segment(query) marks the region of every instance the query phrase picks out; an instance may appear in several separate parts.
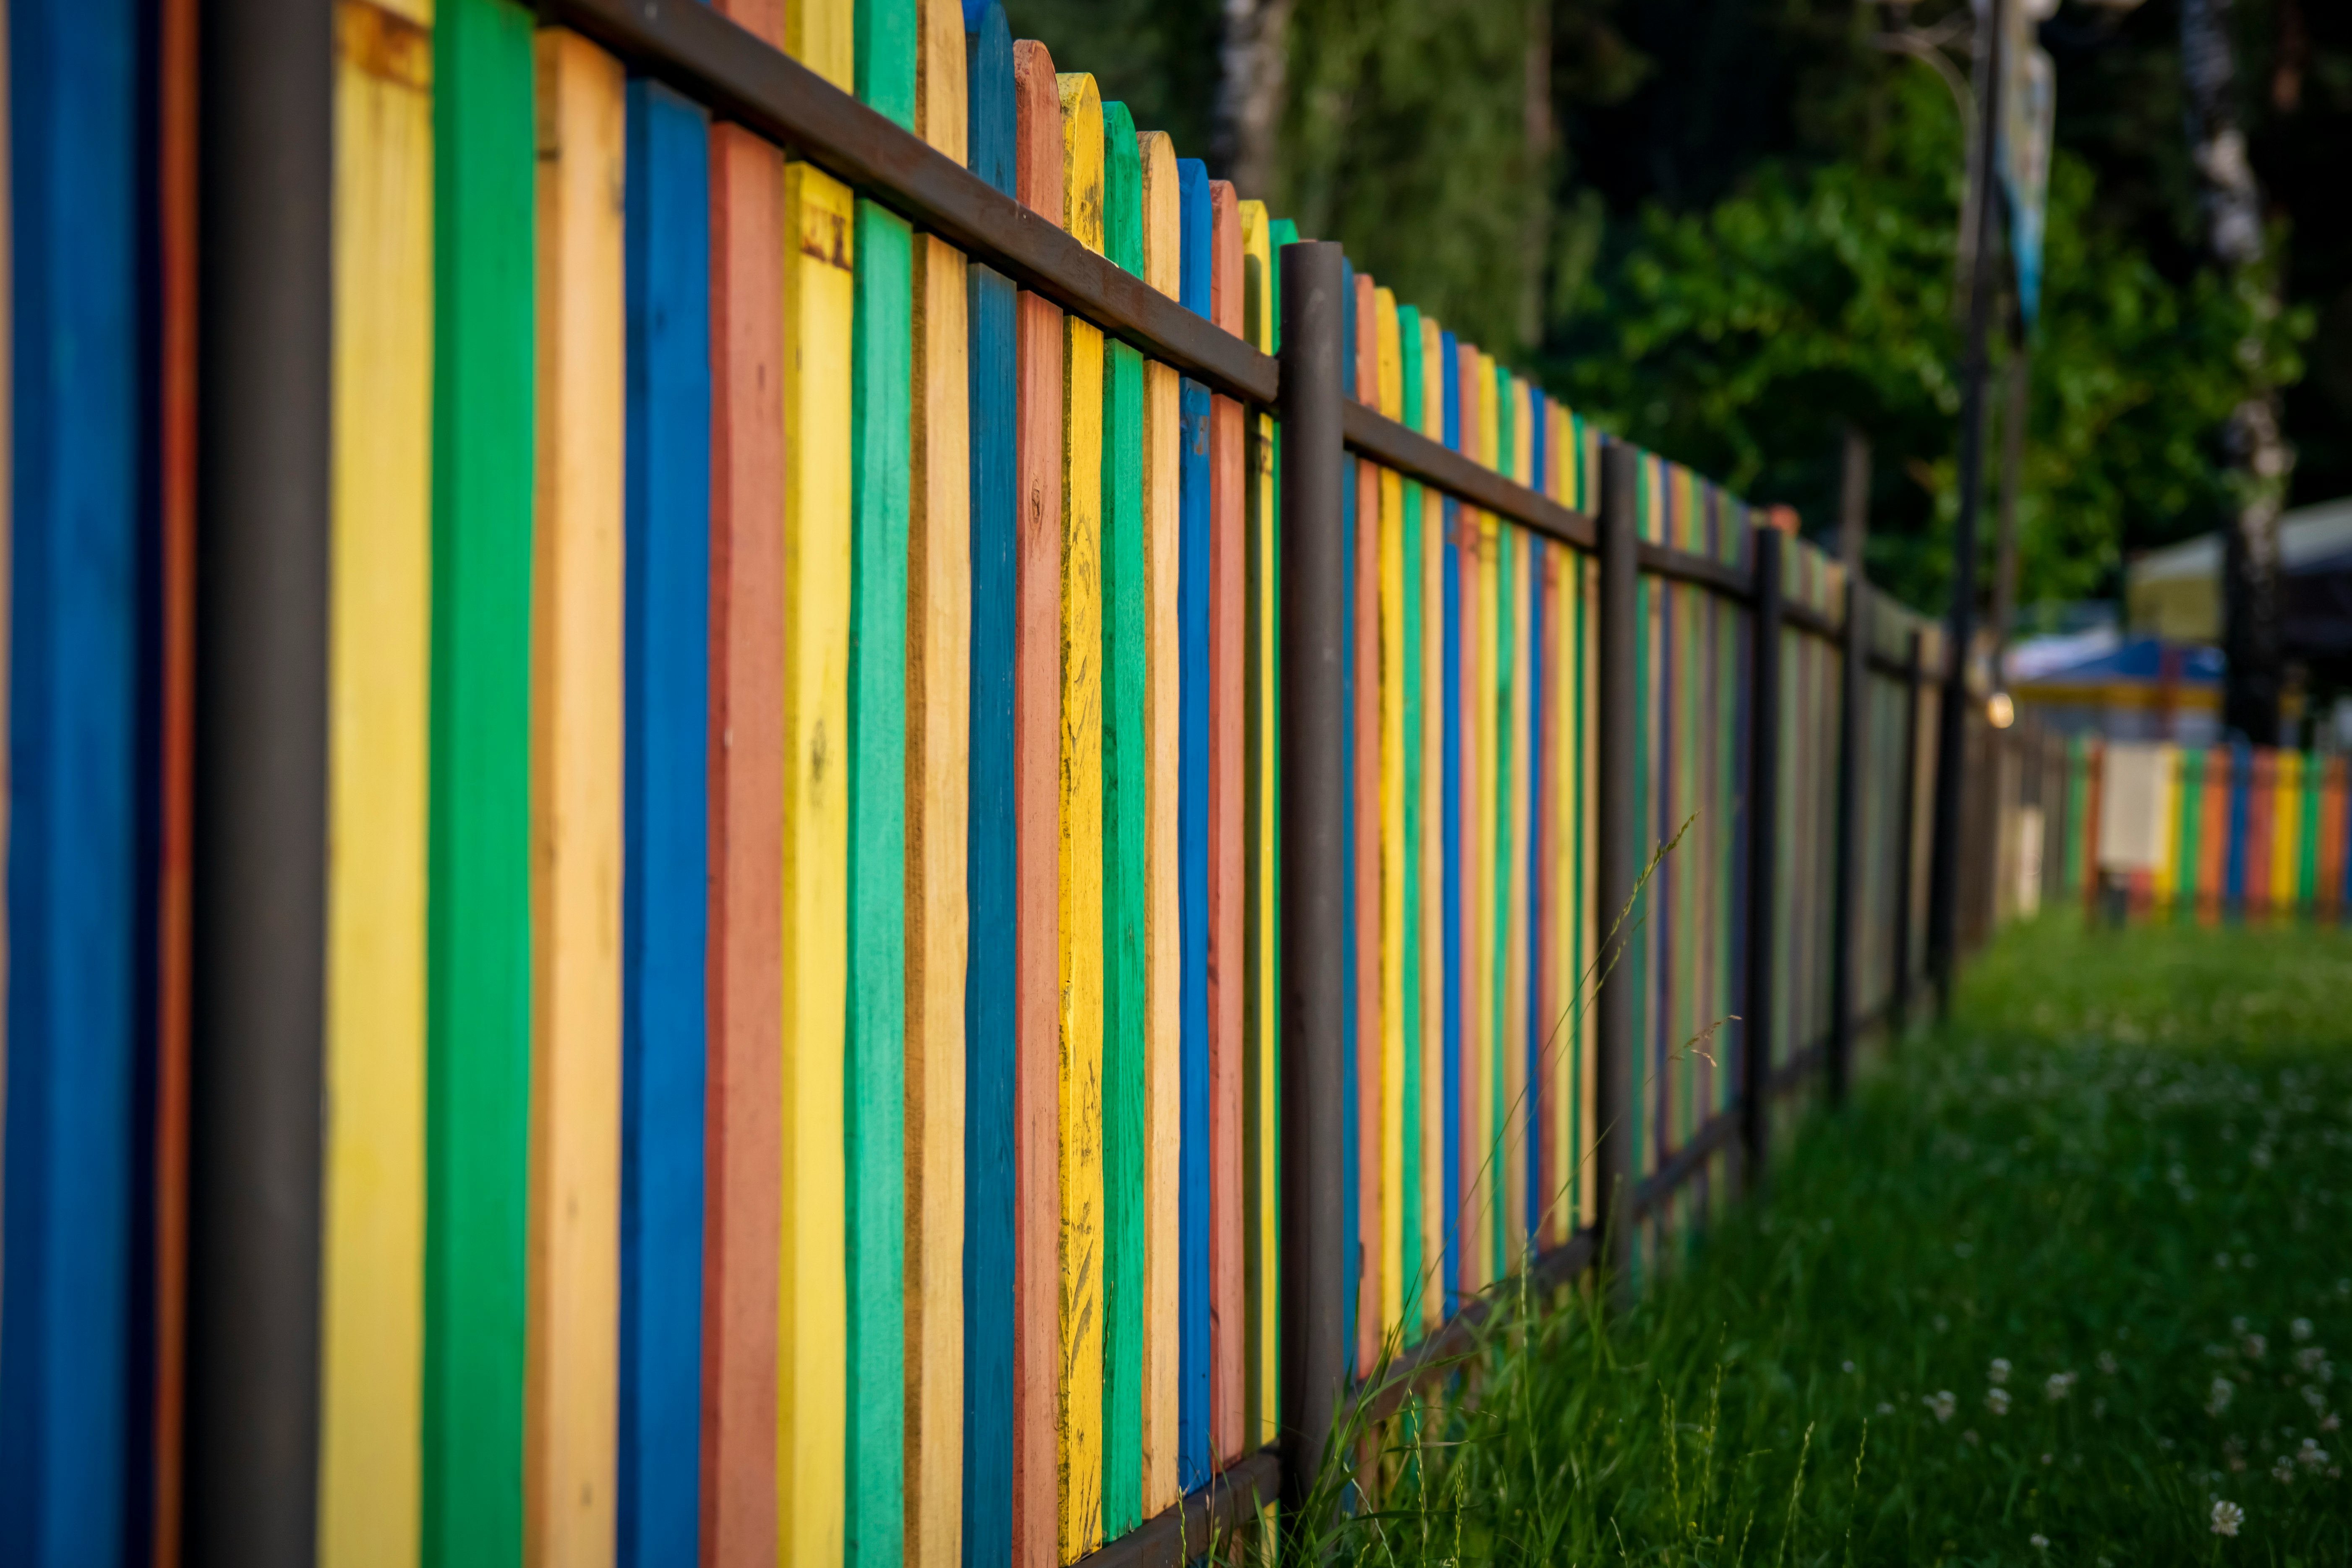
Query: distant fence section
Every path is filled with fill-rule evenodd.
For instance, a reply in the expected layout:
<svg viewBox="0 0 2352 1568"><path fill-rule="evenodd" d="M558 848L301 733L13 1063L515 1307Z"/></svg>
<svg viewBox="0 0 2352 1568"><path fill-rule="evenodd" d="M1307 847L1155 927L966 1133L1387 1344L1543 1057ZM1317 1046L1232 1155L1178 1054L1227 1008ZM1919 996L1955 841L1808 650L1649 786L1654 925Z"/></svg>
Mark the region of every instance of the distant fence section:
<svg viewBox="0 0 2352 1568"><path fill-rule="evenodd" d="M2338 921L2352 902L2352 766L2343 755L2248 746L2193 747L2077 738L2066 745L2063 778L2070 816L2082 825L2061 847L2065 889L2082 893L2094 915L2171 917L2210 923L2227 919L2306 918Z"/></svg>
<svg viewBox="0 0 2352 1568"><path fill-rule="evenodd" d="M0 1560L53 1568L104 1563L954 1565L1177 1563L1308 1479L1348 1400L1384 1401L1466 1343L1499 1280L1647 1268L1763 1165L1780 1103L1845 1084L1859 1036L1906 1024L1924 989L1938 704L1969 704L1962 938L2083 878L2129 809L2167 824L2147 898L2333 900L2344 877L2342 766L2230 753L2131 769L1998 730L1940 633L1689 470L1617 441L1234 189L1007 27L994 0L94 1L9 7L12 291L5 1207L0 1250Z"/></svg>

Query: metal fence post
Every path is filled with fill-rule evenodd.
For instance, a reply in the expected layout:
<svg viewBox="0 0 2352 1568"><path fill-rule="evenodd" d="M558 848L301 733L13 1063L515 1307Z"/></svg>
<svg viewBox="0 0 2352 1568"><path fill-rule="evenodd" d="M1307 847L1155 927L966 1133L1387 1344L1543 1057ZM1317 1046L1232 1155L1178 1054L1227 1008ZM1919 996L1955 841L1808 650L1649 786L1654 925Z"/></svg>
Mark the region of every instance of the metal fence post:
<svg viewBox="0 0 2352 1568"><path fill-rule="evenodd" d="M333 32L329 8L283 0L238 0L206 7L200 68L200 440L192 972L192 1058L184 1557L189 1564L309 1564L315 1555L327 853L330 301Z"/></svg>
<svg viewBox="0 0 2352 1568"><path fill-rule="evenodd" d="M1843 1104L1849 1087L1855 1022L1854 1013L1856 917L1859 906L1861 816L1870 601L1868 590L1856 564L1849 564L1842 670L1838 807L1833 829L1836 873L1832 980L1832 1013L1827 1074L1832 1103Z"/></svg>
<svg viewBox="0 0 2352 1568"><path fill-rule="evenodd" d="M1341 249L1332 242L1302 242L1283 246L1280 256L1281 573L1282 854L1280 1425L1284 1438L1284 1491L1294 1506L1305 1500L1323 1458L1345 1389L1342 1233L1342 935L1344 923L1343 754L1344 582L1341 505Z"/></svg>
<svg viewBox="0 0 2352 1568"><path fill-rule="evenodd" d="M1772 1071L1776 899L1779 840L1777 833L1780 759L1783 535L1776 527L1756 529L1748 795L1748 980L1741 1055L1742 1082L1741 1103L1745 1185L1751 1192L1760 1186L1767 1164Z"/></svg>
<svg viewBox="0 0 2352 1568"><path fill-rule="evenodd" d="M1894 984L1889 1020L1891 1038L1898 1042L1908 1030L1911 1005L1913 926L1916 840L1917 746L1924 638L1916 627L1908 636L1904 678L1904 747L1897 817L1899 827L1894 935L1895 952Z"/></svg>
<svg viewBox="0 0 2352 1568"><path fill-rule="evenodd" d="M1597 549L1600 582L1598 658L1596 927L1602 934L1595 1034L1595 1170L1602 1268L1612 1274L1621 1269L1628 1251L1625 1229L1633 1215L1629 1163L1633 979L1626 963L1632 931L1626 919L1639 873L1634 770L1639 720L1634 685L1637 579L1636 480L1638 455L1632 447L1612 440L1604 449Z"/></svg>

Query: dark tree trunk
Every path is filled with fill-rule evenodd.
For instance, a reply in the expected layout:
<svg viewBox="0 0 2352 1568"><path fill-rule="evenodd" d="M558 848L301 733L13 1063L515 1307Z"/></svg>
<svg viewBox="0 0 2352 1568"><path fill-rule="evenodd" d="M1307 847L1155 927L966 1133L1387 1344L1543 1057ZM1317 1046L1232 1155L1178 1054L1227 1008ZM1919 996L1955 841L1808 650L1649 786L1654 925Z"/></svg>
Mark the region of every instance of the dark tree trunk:
<svg viewBox="0 0 2352 1568"><path fill-rule="evenodd" d="M2229 423L2225 442L2235 474L2235 511L2225 551L2224 613L2228 673L2222 722L2258 744L2278 741L2282 679L2278 523L2294 458L2280 431L2277 390L2260 379L2252 379ZM2217 264L2231 271L2259 268L2264 260L2261 193L2250 163L2235 100L2230 0L2180 0L2181 46L2189 149L2199 179L2208 248Z"/></svg>

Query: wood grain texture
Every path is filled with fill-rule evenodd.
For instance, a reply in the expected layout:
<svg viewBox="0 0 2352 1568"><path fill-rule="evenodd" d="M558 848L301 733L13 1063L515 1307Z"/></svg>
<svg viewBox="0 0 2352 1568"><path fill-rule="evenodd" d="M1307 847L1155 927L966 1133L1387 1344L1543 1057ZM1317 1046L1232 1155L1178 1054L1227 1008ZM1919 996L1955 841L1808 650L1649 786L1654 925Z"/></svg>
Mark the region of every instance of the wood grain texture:
<svg viewBox="0 0 2352 1568"><path fill-rule="evenodd" d="M1255 414L1249 419L1245 482L1248 533L1247 680L1248 690L1247 784L1249 998L1244 1068L1244 1440L1252 1448L1275 1440L1278 1405L1274 1375L1278 1308L1276 1151L1279 1016L1278 674L1276 653L1278 526L1275 510L1272 417ZM1275 351L1271 246L1267 212L1262 202L1242 200L1236 205L1242 257L1243 335L1263 353Z"/></svg>
<svg viewBox="0 0 2352 1568"><path fill-rule="evenodd" d="M967 79L967 41L965 12L961 0L917 0L917 29L914 130L928 144L960 164L968 161L970 103Z"/></svg>
<svg viewBox="0 0 2352 1568"><path fill-rule="evenodd" d="M433 155L429 35L407 16L344 0L336 76L335 288L332 564L329 605L330 710L325 1166L318 1541L320 1560L338 1568L399 1568L418 1559L424 1286L425 895L431 647Z"/></svg>
<svg viewBox="0 0 2352 1568"><path fill-rule="evenodd" d="M1511 954L1503 979L1503 1099L1507 1117L1503 1186L1507 1256L1515 1268L1525 1261L1533 1216L1528 1204L1538 1163L1531 1134L1538 1104L1534 1065L1534 1023L1528 1005L1536 976L1536 705L1541 697L1536 674L1536 639L1543 629L1536 620L1536 538L1525 529L1510 529L1510 792L1503 805L1510 816L1510 924L1507 924Z"/></svg>
<svg viewBox="0 0 2352 1568"><path fill-rule="evenodd" d="M857 91L856 43L860 0L769 0L782 35L776 43L786 53L844 91Z"/></svg>
<svg viewBox="0 0 2352 1568"><path fill-rule="evenodd" d="M133 1158L145 1159L141 1053L156 1016L138 1005L154 978L144 832L158 804L142 772L143 569L153 562L142 495L146 288L142 274L148 147L138 145L146 14L124 4L54 10L16 5L10 17L12 413L9 828L5 1237L9 1321L0 1355L0 1436L12 1460L0 1469L0 1557L44 1567L134 1560L146 1545L135 1531L146 1446L130 1420L143 1406L144 1268L132 1266L149 1194L134 1190Z"/></svg>
<svg viewBox="0 0 2352 1568"><path fill-rule="evenodd" d="M782 1223L782 1066L785 582L781 519L784 506L782 157L740 127L719 123L710 130L711 227L710 340L712 397L709 770L710 794L709 1068L707 1089L701 1542L713 1568L769 1568L777 1556L779 1250Z"/></svg>
<svg viewBox="0 0 2352 1568"><path fill-rule="evenodd" d="M1417 578L1421 632L1407 638L1408 655L1419 660L1420 722L1410 740L1421 775L1422 826L1416 837L1419 876L1421 1107L1421 1249L1419 1322L1424 1333L1442 1322L1445 1314L1445 1238L1452 1226L1444 1206L1446 983L1444 927L1446 843L1444 828L1445 689L1444 660L1445 630L1450 612L1444 591L1445 497L1432 487L1422 490L1418 551L1408 554L1406 570ZM1442 327L1426 315L1419 320L1418 430L1433 438L1444 439L1444 346Z"/></svg>
<svg viewBox="0 0 2352 1568"><path fill-rule="evenodd" d="M846 776L856 752L848 723L853 584L852 382L856 212L849 189L805 163L785 165L784 369L784 727L782 1105L782 1185L779 1278L777 1489L779 1553L786 1562L837 1562L845 1551L848 1276L844 1126L850 811Z"/></svg>
<svg viewBox="0 0 2352 1568"><path fill-rule="evenodd" d="M906 883L907 579L912 346L912 235L906 221L861 197L856 208L855 313L852 331L851 492L852 550L847 722L848 821L845 1159L848 1290L845 1553L851 1564L898 1563L903 1554L905 1426Z"/></svg>
<svg viewBox="0 0 2352 1568"><path fill-rule="evenodd" d="M1510 760L1505 716L1511 689L1505 524L1490 513L1477 518L1477 681L1475 688L1479 787L1475 796L1479 877L1478 940L1474 974L1479 1089L1469 1113L1477 1130L1479 1241L1483 1283L1499 1279L1509 1264L1504 1243L1504 1188L1503 1140L1507 1084L1503 1072L1504 978L1508 953L1508 883L1504 807ZM1481 384L1482 434L1491 437L1495 427L1490 377ZM1488 439L1483 454L1491 467L1496 461L1496 446Z"/></svg>
<svg viewBox="0 0 2352 1568"><path fill-rule="evenodd" d="M621 470L625 427L622 188L625 165L625 76L617 61L566 29L544 29L536 36L538 153L538 425L532 625L532 1021L530 1330L526 1384L524 1559L529 1563L609 1563L615 1531L619 1229L624 542Z"/></svg>
<svg viewBox="0 0 2352 1568"><path fill-rule="evenodd" d="M1013 1373L1017 1402L1013 1467L1013 1563L1024 1568L1047 1568L1061 1550L1061 582L1063 578L1063 321L1060 310L1026 293L1021 300L1021 672L1018 678L1018 810L1021 814L1021 1080L1018 1086L1018 1136L1021 1140L1021 1337ZM1063 221L1061 88L1044 44L1020 39L1013 48L1018 116L1018 192L1024 205L1059 226Z"/></svg>
<svg viewBox="0 0 2352 1568"><path fill-rule="evenodd" d="M1143 1280L1146 1274L1148 1180L1148 1053L1150 1049L1150 574L1143 521L1143 358L1126 343L1103 344L1103 640L1099 653L1103 688L1103 1498L1102 1538L1122 1535L1143 1521ZM1103 253L1129 273L1143 274L1143 168L1127 105L1103 102Z"/></svg>
<svg viewBox="0 0 2352 1568"><path fill-rule="evenodd" d="M1431 1252L1425 1237L1425 1109L1430 1086L1424 1062L1424 836L1423 767L1425 625L1423 594L1425 486L1408 479L1400 486L1394 647L1382 656L1394 666L1399 709L1396 736L1400 829L1397 875L1402 883L1398 938L1401 1085L1397 1128L1400 1145L1399 1231L1397 1320L1402 1345L1410 1346L1421 1340ZM1410 428L1422 429L1423 381L1422 321L1417 309L1405 305L1395 310L1399 419Z"/></svg>
<svg viewBox="0 0 2352 1568"><path fill-rule="evenodd" d="M1212 408L1208 388L1186 377L1179 383L1180 448L1177 456L1181 539L1178 572L1179 702L1178 844L1182 931L1181 991L1181 1082L1177 1485L1189 1492L1212 1475L1212 1042L1215 1037L1211 957L1213 924L1212 695L1219 668L1213 652ZM1182 159L1175 163L1180 233L1179 297L1184 307L1206 317L1212 310L1212 204L1205 163Z"/></svg>
<svg viewBox="0 0 2352 1568"><path fill-rule="evenodd" d="M1108 1540L1141 1523L1142 1386L1148 1238L1150 1008L1150 587L1144 505L1144 362L1130 346L1112 341L1104 346L1101 483L1101 669L1104 997L1103 1033L1103 1409L1101 1534ZM1143 273L1142 172L1131 115L1114 100L1102 105L1104 250L1113 262L1139 277Z"/></svg>
<svg viewBox="0 0 2352 1568"><path fill-rule="evenodd" d="M1405 1130L1407 1072L1406 924L1409 889L1405 784L1406 683L1404 486L1398 473L1382 469L1378 476L1376 550L1378 788L1380 864L1379 958L1381 1082L1379 1123L1380 1215L1376 1237L1381 1256L1378 1321L1384 1335L1402 1327L1405 1291ZM1386 417L1403 416L1403 359L1394 292L1382 288L1375 292L1377 405Z"/></svg>
<svg viewBox="0 0 2352 1568"><path fill-rule="evenodd" d="M1177 1502L1181 1289L1181 1172L1183 1124L1183 924L1179 844L1182 766L1181 714L1184 680L1179 626L1181 574L1180 377L1171 366L1145 363L1141 467L1150 682L1147 702L1147 952L1145 1231L1141 1359L1140 1514L1150 1519ZM1176 158L1170 136L1152 131L1138 137L1141 250L1145 280L1167 296L1181 299L1181 231Z"/></svg>
<svg viewBox="0 0 2352 1568"><path fill-rule="evenodd" d="M1059 1550L1063 1563L1072 1563L1101 1540L1103 1291L1103 1081L1104 1023L1102 535L1104 345L1100 330L1078 318L1065 316L1063 425L1059 890L1060 1376L1058 1387ZM1066 72L1058 78L1063 151L1063 226L1091 250L1104 246L1102 106L1091 75Z"/></svg>
<svg viewBox="0 0 2352 1568"><path fill-rule="evenodd" d="M1437 834L1439 837L1441 1129L1439 1203L1442 1226L1441 1300L1450 1307L1468 1278L1464 1253L1463 1050L1466 1007L1463 993L1465 831L1462 806L1463 772L1469 756L1464 735L1463 531L1456 501L1444 500L1436 562L1438 706L1439 741ZM1440 331L1436 338L1438 405L1434 423L1447 448L1461 451L1461 353L1454 334Z"/></svg>
<svg viewBox="0 0 2352 1568"><path fill-rule="evenodd" d="M856 297L853 335L852 605L849 717L849 826L845 1157L849 1289L845 1556L850 1564L898 1564L905 1556L907 1393L907 929L908 537L911 463L914 240L907 219L862 195L856 205ZM923 50L919 0L854 0L855 79L858 100L902 129L917 129Z"/></svg>
<svg viewBox="0 0 2352 1568"><path fill-rule="evenodd" d="M966 843L968 948L965 1000L965 1095L961 1500L958 1521L969 1568L1004 1568L1012 1561L1019 1282L1016 1086L1019 1068L1017 1019L1023 946L1018 911L1017 689L1022 607L1020 445L1024 406L1017 345L1019 300L1010 279L984 266L967 263L971 593L970 761ZM1018 191L1013 47L1000 5L980 5L966 42L967 153L973 173L1005 195Z"/></svg>
<svg viewBox="0 0 2352 1568"><path fill-rule="evenodd" d="M1507 667L1511 673L1510 700L1502 719L1508 725L1510 760L1503 807L1507 815L1503 879L1508 901L1501 1053L1506 1130L1502 1203L1506 1217L1505 1257L1510 1268L1523 1266L1529 1243L1530 1128L1537 1088L1530 1076L1530 984L1535 940L1533 868L1534 703L1538 697L1534 638L1538 631L1533 616L1534 538L1527 530L1510 528L1505 537L1511 600Z"/></svg>
<svg viewBox="0 0 2352 1568"><path fill-rule="evenodd" d="M1017 1289L1013 1426L1013 1563L1019 1568L1052 1568L1059 1549L1060 1227L1060 863L1064 324L1060 310L1025 292L1019 299L1019 593L1016 701L1017 922ZM1058 226L1063 220L1061 101L1052 58L1041 43L1019 39L1013 46L1017 130L1016 176L1020 202Z"/></svg>
<svg viewBox="0 0 2352 1568"><path fill-rule="evenodd" d="M1249 562L1244 412L1238 402L1220 396L1211 398L1210 447L1212 600L1209 611L1212 683L1210 698L1208 933L1211 1109L1210 1288L1213 1452L1220 1468L1244 1455L1245 1406L1244 1058L1248 1047L1248 782L1247 590ZM1210 183L1212 314L1219 328L1241 336L1244 324L1243 258L1237 198L1229 181Z"/></svg>
<svg viewBox="0 0 2352 1568"><path fill-rule="evenodd" d="M531 734L534 322L531 293L536 166L531 17L500 0L444 0L435 17L434 623L428 893L427 1222L423 1552L427 1561L469 1568L509 1568L522 1556L524 1380L532 1036Z"/></svg>
<svg viewBox="0 0 2352 1568"><path fill-rule="evenodd" d="M622 1077L620 1364L615 1559L624 1568L682 1559L698 1553L702 1247L708 1045L709 770L711 434L709 121L700 106L642 78L627 87L625 537Z"/></svg>
<svg viewBox="0 0 2352 1568"><path fill-rule="evenodd" d="M906 1549L916 1568L953 1568L961 1562L966 1113L967 856L972 672L972 563L968 268L962 255L932 237L915 239L912 461L908 560L906 993Z"/></svg>

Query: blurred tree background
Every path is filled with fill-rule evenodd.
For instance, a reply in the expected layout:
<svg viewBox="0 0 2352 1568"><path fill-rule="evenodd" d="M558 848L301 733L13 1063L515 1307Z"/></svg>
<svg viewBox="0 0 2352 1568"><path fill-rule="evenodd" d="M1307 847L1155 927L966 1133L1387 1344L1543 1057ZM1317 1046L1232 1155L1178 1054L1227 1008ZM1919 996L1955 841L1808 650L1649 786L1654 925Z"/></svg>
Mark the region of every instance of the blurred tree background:
<svg viewBox="0 0 2352 1568"><path fill-rule="evenodd" d="M1843 430L1852 422L1873 446L1872 576L1922 607L1941 608L1955 502L1959 341L1954 259L1966 157L1958 83L1884 41L1893 28L1966 33L1965 0L1007 0L1014 33L1045 39L1063 67L1094 70L1108 96L1315 235L1342 239L1353 261L1611 427L1728 483L1753 500L1793 504L1811 533L1833 531ZM2120 6L2068 0L2040 30L2057 67L2058 126L2020 517L2021 603L2115 594L2124 554L2221 525L2231 505L2221 426L2252 377L2284 387L2285 433L2297 452L2292 504L2352 493L2352 210L2342 163L2352 148L2352 6L2338 0L2235 0L2236 95L2275 242L2259 274L2226 278L2210 264L2184 122L2178 0Z"/></svg>

